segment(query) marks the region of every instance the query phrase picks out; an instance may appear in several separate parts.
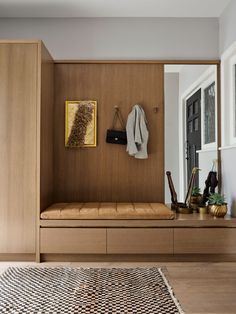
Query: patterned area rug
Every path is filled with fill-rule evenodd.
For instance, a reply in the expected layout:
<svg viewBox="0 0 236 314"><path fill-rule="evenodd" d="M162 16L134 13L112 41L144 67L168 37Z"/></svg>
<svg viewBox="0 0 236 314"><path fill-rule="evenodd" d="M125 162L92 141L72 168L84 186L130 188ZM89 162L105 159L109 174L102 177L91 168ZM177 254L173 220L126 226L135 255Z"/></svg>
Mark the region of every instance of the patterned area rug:
<svg viewBox="0 0 236 314"><path fill-rule="evenodd" d="M0 276L0 313L19 314L96 314L178 314L183 312L174 296L170 287L160 269L156 268L145 268L121 269L117 268L107 269L90 268L84 269L80 268L58 267L12 267Z"/></svg>

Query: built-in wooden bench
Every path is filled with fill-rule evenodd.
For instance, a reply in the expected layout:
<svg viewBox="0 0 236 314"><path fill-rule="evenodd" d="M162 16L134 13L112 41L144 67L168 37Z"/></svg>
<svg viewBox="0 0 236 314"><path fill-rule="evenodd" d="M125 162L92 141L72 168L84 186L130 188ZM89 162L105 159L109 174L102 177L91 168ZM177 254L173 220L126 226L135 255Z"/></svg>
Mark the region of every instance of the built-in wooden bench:
<svg viewBox="0 0 236 314"><path fill-rule="evenodd" d="M93 260L121 259L125 257L133 257L137 260L141 257L146 260L152 259L179 260L230 260L236 258L236 218L227 217L223 218L215 218L209 215L192 214L188 215L175 214L164 204L152 203L59 203L51 206L41 213L40 228L40 254L46 258L65 260L66 255L71 261L76 255L78 259Z"/></svg>

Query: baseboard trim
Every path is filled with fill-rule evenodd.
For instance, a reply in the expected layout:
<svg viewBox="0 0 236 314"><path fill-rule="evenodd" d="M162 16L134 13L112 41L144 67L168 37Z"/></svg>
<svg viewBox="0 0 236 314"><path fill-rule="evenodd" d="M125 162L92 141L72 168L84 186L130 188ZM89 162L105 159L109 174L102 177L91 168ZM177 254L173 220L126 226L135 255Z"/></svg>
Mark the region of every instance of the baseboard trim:
<svg viewBox="0 0 236 314"><path fill-rule="evenodd" d="M41 261L44 262L236 262L236 254L174 254L159 254L161 255L153 254L92 254L41 254Z"/></svg>
<svg viewBox="0 0 236 314"><path fill-rule="evenodd" d="M170 254L41 254L40 258L42 262L236 262L236 254L174 254L176 255ZM36 258L35 254L10 254L0 253L0 261L16 261L25 261L34 262Z"/></svg>
<svg viewBox="0 0 236 314"><path fill-rule="evenodd" d="M0 256L0 261L17 261L35 261L35 254L29 254L13 253L1 253Z"/></svg>

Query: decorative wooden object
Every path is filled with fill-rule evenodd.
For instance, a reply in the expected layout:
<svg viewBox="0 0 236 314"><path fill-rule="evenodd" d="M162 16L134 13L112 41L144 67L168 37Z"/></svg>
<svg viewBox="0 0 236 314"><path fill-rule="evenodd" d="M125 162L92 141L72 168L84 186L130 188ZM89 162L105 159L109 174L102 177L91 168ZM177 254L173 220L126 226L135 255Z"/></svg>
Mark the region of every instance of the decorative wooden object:
<svg viewBox="0 0 236 314"><path fill-rule="evenodd" d="M217 176L217 172L215 171L210 171L207 178L205 182L205 187L203 193L203 201L202 201L204 205L205 205L207 201L210 194L214 194L215 192L215 188L217 187L218 183Z"/></svg>
<svg viewBox="0 0 236 314"><path fill-rule="evenodd" d="M178 213L188 214L192 213L192 212L191 208L188 207L186 203L184 203L178 202L177 198L177 194L175 190L170 171L167 171L166 173L168 181L169 188L170 190L172 203L170 208Z"/></svg>
<svg viewBox="0 0 236 314"><path fill-rule="evenodd" d="M167 171L166 174L167 175L168 183L171 195L171 202L172 200L171 208L174 210L176 210L178 207L177 194L175 190L171 175L171 172L169 171Z"/></svg>
<svg viewBox="0 0 236 314"><path fill-rule="evenodd" d="M185 203L189 209L191 206L191 201L192 191L194 186L194 182L196 175L197 171L201 170L200 169L196 167L195 166L192 170L192 174L191 175L189 184L187 194L185 199Z"/></svg>

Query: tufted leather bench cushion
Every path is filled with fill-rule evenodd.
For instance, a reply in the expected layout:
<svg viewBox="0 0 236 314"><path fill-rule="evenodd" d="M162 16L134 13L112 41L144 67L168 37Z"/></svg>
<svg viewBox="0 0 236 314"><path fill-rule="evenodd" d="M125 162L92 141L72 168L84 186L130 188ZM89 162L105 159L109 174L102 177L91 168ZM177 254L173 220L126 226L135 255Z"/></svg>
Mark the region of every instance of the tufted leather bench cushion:
<svg viewBox="0 0 236 314"><path fill-rule="evenodd" d="M52 205L48 208L41 212L41 219L174 219L175 215L168 207L163 204L159 203L57 203Z"/></svg>

